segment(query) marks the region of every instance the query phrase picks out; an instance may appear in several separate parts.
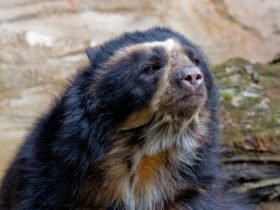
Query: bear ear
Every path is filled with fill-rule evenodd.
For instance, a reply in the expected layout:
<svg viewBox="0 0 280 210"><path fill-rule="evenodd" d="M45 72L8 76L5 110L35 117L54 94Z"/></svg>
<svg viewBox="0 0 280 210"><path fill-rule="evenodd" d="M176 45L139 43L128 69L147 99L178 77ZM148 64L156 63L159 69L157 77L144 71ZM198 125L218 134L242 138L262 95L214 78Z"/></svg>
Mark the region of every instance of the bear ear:
<svg viewBox="0 0 280 210"><path fill-rule="evenodd" d="M95 58L98 50L98 47L90 47L86 49L86 53L91 63L94 63L95 62Z"/></svg>

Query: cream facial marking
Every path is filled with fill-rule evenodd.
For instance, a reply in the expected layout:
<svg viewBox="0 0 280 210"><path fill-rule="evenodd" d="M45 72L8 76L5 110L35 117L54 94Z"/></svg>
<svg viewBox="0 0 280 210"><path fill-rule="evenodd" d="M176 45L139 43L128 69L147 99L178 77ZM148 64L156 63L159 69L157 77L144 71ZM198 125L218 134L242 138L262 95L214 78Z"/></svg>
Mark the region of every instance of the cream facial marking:
<svg viewBox="0 0 280 210"><path fill-rule="evenodd" d="M104 66L105 66L105 69L108 69L118 63L119 61L135 52L143 51L150 51L155 47L162 47L167 51L165 52L171 56L172 52L179 50L181 50L180 44L175 40L173 39L168 39L164 41L162 41L148 42L136 44L135 45L127 46L118 50L106 63Z"/></svg>

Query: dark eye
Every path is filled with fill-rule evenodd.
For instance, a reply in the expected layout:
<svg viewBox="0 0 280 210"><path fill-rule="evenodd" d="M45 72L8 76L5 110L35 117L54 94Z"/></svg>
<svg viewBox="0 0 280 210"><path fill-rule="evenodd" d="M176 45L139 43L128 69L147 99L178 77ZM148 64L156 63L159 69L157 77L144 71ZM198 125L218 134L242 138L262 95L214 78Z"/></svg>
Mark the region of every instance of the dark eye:
<svg viewBox="0 0 280 210"><path fill-rule="evenodd" d="M198 59L195 54L192 50L189 50L187 53L189 58L195 65L199 65L200 63L199 57Z"/></svg>
<svg viewBox="0 0 280 210"><path fill-rule="evenodd" d="M160 69L160 66L153 65L149 65L145 67L144 66L143 72L147 74L153 74L158 70Z"/></svg>
<svg viewBox="0 0 280 210"><path fill-rule="evenodd" d="M194 58L192 61L195 65L199 65L200 64L200 60L198 58Z"/></svg>

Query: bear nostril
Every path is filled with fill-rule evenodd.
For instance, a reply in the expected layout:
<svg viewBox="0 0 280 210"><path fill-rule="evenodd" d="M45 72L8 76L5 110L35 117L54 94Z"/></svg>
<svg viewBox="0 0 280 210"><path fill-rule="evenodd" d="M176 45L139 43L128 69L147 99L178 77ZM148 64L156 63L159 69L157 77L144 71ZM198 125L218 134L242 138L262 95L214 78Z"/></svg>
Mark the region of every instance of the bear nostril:
<svg viewBox="0 0 280 210"><path fill-rule="evenodd" d="M202 74L198 73L196 76L196 80L201 80L202 78Z"/></svg>
<svg viewBox="0 0 280 210"><path fill-rule="evenodd" d="M183 81L184 80L188 82L193 85L197 84L197 82L199 82L203 79L202 74L198 73L197 74L195 73L193 74L188 74L184 77Z"/></svg>
<svg viewBox="0 0 280 210"><path fill-rule="evenodd" d="M183 79L185 80L191 83L192 83L193 80L193 76L190 74L189 74Z"/></svg>

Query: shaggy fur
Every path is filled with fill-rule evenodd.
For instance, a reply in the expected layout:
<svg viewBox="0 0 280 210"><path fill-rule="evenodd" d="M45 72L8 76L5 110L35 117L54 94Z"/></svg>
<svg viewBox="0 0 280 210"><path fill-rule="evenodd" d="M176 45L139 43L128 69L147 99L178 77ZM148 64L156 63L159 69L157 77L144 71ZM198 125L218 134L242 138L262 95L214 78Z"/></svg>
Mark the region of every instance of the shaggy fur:
<svg viewBox="0 0 280 210"><path fill-rule="evenodd" d="M224 191L223 178L219 169L216 155L219 132L217 114L219 108L216 84L205 59L197 47L180 34L165 28L154 28L141 32L127 33L96 48L92 48L87 51L91 64L77 75L69 87L48 113L38 120L7 172L2 184L0 198L0 210L24 210L47 209L60 210L66 209L129 210L233 210L240 209ZM200 70L203 76L203 82L192 96L184 87L179 72L185 68Z"/></svg>

